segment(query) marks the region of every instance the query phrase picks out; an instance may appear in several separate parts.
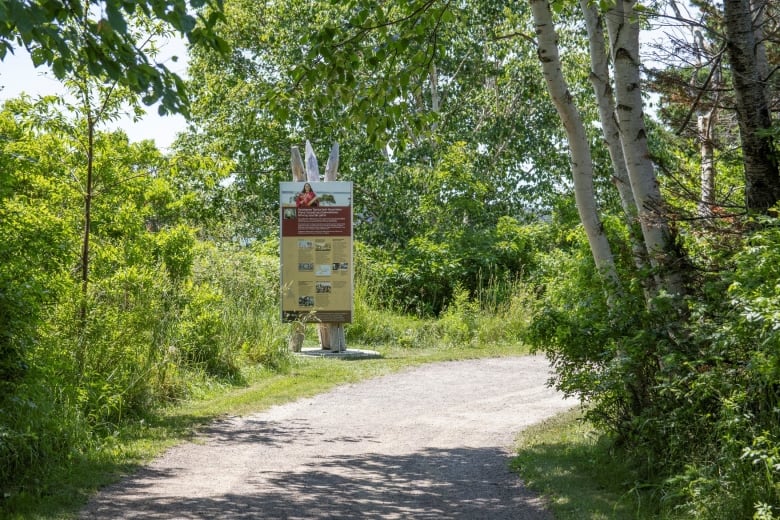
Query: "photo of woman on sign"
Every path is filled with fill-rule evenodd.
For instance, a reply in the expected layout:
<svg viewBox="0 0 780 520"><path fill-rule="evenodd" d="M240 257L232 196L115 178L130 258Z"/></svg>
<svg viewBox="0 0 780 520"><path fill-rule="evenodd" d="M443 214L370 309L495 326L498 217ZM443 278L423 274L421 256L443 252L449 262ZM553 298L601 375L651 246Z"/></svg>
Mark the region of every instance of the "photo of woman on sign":
<svg viewBox="0 0 780 520"><path fill-rule="evenodd" d="M318 197L308 182L304 184L303 189L296 197L296 204L298 208L305 207L317 207L319 204Z"/></svg>

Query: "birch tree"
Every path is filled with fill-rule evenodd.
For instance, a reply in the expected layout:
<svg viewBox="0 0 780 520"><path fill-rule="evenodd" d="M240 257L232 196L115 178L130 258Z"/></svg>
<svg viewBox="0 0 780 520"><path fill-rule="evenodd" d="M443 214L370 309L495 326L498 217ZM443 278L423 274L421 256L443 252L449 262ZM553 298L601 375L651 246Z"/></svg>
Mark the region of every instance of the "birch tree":
<svg viewBox="0 0 780 520"><path fill-rule="evenodd" d="M727 50L732 70L733 85L735 93L745 173L745 196L747 209L765 214L780 198L780 176L778 154L770 129L772 124L766 85L767 77L762 76L762 71L767 74L764 46L762 40L757 40L750 0L724 0L724 19L727 37ZM758 1L753 3L763 10L768 4Z"/></svg>
<svg viewBox="0 0 780 520"><path fill-rule="evenodd" d="M638 210L639 219L650 262L655 269L655 278L659 291L678 296L685 292L680 271L682 266L675 249L667 219L658 181L648 146L643 112L642 85L640 76L639 29L637 14L634 10L636 2L632 0L618 0L605 13L609 38L610 55L613 62L617 115L623 152L634 197Z"/></svg>
<svg viewBox="0 0 780 520"><path fill-rule="evenodd" d="M613 283L617 285L618 279L612 252L599 216L593 188L593 164L585 129L579 112L574 104L562 71L557 42L557 37L553 23L550 6L547 0L530 0L535 24L539 56L548 90L555 105L567 134L577 208L587 236L595 263L600 272Z"/></svg>
<svg viewBox="0 0 780 520"><path fill-rule="evenodd" d="M603 20L594 4L587 0L580 0L580 6L583 13L588 33L591 72L589 78L593 86L595 97L597 102L604 139L608 149L613 171L613 182L619 194L626 224L628 229L635 265L640 270L644 269L647 263L647 251L638 228L638 214L637 205L632 191L621 140L619 125L616 119L614 94L609 67L609 57L606 45Z"/></svg>
<svg viewBox="0 0 780 520"><path fill-rule="evenodd" d="M599 31L599 17L587 1L581 3L590 33L594 88L599 104L602 123L613 163L613 167L624 207L630 217L635 210L642 232L644 250L636 245L635 256L640 265L645 252L654 271L655 289L654 294L664 293L679 297L685 292L679 270L682 266L674 247L654 166L650 158L643 118L641 82L639 72L639 29L633 9L634 2L624 1L616 4L605 13L609 35L609 55L614 65L614 78L607 77L606 50L600 43L603 33ZM576 123L576 109L567 93L560 66L550 3L545 0L530 0L536 29L540 59L551 97L557 106L568 135L571 152L577 202L586 231L596 222L587 214L592 210L587 193L588 186L581 181L577 185L578 175L593 175L588 169L589 150ZM599 266L606 246L590 238L591 249ZM611 97L611 80L615 86L615 101ZM614 115L610 114L613 106L616 110ZM626 179L630 187L630 195L626 185Z"/></svg>
<svg viewBox="0 0 780 520"><path fill-rule="evenodd" d="M715 153L721 96L722 82L722 51L712 39L704 36L702 28L692 23L688 25L688 39L682 42L676 41L675 47L690 48L693 55L692 72L689 81L689 88L697 94L691 101L691 107L686 118L686 123L695 112L696 116L696 136L699 143L700 161L700 195L697 207L698 215L703 218L709 218L715 215L714 209L717 203L716 196L716 169ZM673 1L669 4L673 10L677 20L687 20L677 2ZM703 83L699 83L699 72L706 73ZM685 89L673 88L676 92ZM678 132L683 132L683 127Z"/></svg>

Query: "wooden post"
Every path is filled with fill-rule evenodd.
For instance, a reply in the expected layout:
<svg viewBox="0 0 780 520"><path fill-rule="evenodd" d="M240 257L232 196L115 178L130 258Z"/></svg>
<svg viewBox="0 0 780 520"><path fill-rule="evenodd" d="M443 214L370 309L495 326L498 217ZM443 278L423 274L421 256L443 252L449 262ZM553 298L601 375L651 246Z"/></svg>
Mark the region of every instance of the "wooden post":
<svg viewBox="0 0 780 520"><path fill-rule="evenodd" d="M310 143L307 139L305 146L305 162L297 146L293 146L291 150L291 164L293 180L297 182L307 181L316 182L320 181L318 162ZM342 323L319 323L318 332L321 348L335 352L341 352L346 350L346 345L344 327ZM339 143L333 143L324 176L324 181L336 181L339 159ZM304 337L304 323L299 321L294 323L294 329L289 343L292 350L298 353L301 349Z"/></svg>

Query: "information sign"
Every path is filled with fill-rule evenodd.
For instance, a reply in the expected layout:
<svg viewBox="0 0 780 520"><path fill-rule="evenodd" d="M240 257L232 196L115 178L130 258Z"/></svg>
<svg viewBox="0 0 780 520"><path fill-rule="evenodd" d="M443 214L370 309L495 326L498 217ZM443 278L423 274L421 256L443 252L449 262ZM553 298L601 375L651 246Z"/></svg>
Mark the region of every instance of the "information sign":
<svg viewBox="0 0 780 520"><path fill-rule="evenodd" d="M352 183L344 181L325 182L280 182L280 193L281 316L283 321L313 321L325 323L346 323L352 321L353 305L353 248L352 225Z"/></svg>

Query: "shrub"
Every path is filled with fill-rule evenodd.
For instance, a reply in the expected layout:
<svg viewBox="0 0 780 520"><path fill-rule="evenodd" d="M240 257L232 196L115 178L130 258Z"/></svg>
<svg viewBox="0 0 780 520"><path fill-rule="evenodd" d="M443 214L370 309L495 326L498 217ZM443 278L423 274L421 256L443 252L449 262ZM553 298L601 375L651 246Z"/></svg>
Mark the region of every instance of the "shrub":
<svg viewBox="0 0 780 520"><path fill-rule="evenodd" d="M708 282L706 292L714 297L698 300L694 306L694 318L691 334L697 348L684 358L673 360L683 377L667 378L662 381L662 389L670 396L669 417L672 424L668 455L682 458L685 467L668 481L669 492L679 500L678 509L715 518L759 517L768 518L780 514L780 300L780 228L769 226L750 235L731 260L731 268Z"/></svg>
<svg viewBox="0 0 780 520"><path fill-rule="evenodd" d="M730 257L719 250L721 265L728 269L702 271L689 302L690 314L684 324L676 320L671 300L662 295L648 304L633 286L609 305L584 242L577 232L569 245L544 254L534 275L539 295L525 339L549 356L555 368L555 385L565 393L579 396L589 404L587 417L605 432L637 469L642 484L661 488L667 507L687 516L717 519L763 517L780 514L780 463L777 458L780 421L780 228L768 226L748 237L743 247ZM698 253L707 255L707 247L700 245Z"/></svg>
<svg viewBox="0 0 780 520"><path fill-rule="evenodd" d="M438 327L441 332L441 341L446 345L467 345L471 343L476 334L480 312L479 303L471 298L469 292L461 286L457 286L454 290L450 303L443 311L438 321Z"/></svg>
<svg viewBox="0 0 780 520"><path fill-rule="evenodd" d="M227 376L237 371L231 351L222 344L223 327L221 309L223 302L222 296L208 285L202 284L187 286L185 295L186 303L181 313L175 343L175 347L181 352L183 360L187 366L204 369L207 374L217 376Z"/></svg>
<svg viewBox="0 0 780 520"><path fill-rule="evenodd" d="M221 301L218 318L220 326L219 344L225 358L242 356L251 363L258 363L270 369L284 370L289 366L291 359L287 348L288 326L282 323L280 317L279 258L262 252L270 248L267 244L260 244L255 248L216 247L212 245L202 244L194 264L195 280L200 283L207 283L219 289Z"/></svg>

